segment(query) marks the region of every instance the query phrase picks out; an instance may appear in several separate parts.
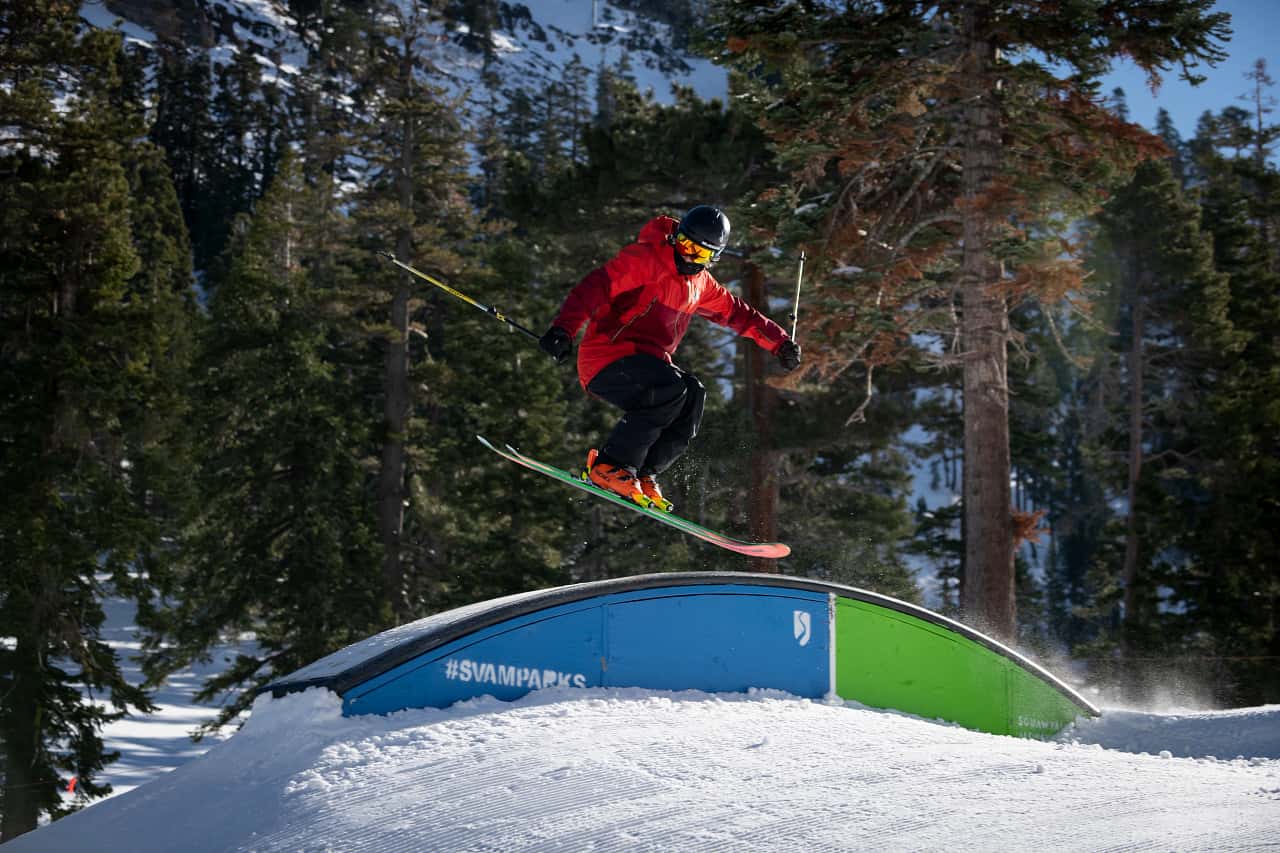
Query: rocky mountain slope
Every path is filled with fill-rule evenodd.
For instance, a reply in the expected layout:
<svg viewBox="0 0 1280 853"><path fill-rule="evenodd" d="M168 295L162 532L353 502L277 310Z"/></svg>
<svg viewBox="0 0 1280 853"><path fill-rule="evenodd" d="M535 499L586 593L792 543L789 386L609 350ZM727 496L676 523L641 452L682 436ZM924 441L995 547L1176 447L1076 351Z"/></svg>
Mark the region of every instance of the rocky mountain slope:
<svg viewBox="0 0 1280 853"><path fill-rule="evenodd" d="M669 99L672 82L689 85L706 98L725 96L725 73L707 60L693 56L688 49L688 29L694 17L689 2L603 2L599 0L532 0L528 2L450 3L438 28L436 65L460 88L477 86L483 72L494 88L508 94L516 90L535 91L562 78L565 68L577 58L592 78L604 68L634 78L641 92L650 91L660 100ZM206 52L215 63L230 61L240 50L252 50L268 77L285 85L304 68L319 38L314 17L306 24L297 13L307 5L306 0L102 0L84 0L81 17L93 27L119 26L132 42L152 46L164 42Z"/></svg>

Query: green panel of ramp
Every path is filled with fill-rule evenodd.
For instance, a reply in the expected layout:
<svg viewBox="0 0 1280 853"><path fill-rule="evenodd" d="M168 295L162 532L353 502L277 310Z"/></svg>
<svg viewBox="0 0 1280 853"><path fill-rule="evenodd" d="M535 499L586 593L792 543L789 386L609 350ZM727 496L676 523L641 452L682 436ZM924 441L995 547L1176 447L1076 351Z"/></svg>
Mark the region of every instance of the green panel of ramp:
<svg viewBox="0 0 1280 853"><path fill-rule="evenodd" d="M1014 659L947 628L900 612L839 596L835 604L836 694L869 706L902 711L928 719L940 719L988 733L1036 737L1052 736L1081 714L1082 709L1049 682Z"/></svg>

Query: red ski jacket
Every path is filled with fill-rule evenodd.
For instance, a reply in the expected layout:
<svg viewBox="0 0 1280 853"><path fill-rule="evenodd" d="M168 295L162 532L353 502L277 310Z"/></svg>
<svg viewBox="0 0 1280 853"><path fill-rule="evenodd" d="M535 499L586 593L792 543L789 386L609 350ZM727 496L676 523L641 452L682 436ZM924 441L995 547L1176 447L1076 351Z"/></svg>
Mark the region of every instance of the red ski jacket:
<svg viewBox="0 0 1280 853"><path fill-rule="evenodd" d="M636 242L626 245L610 262L586 275L569 293L553 323L575 337L585 322L589 325L578 351L578 375L584 389L602 368L621 358L641 352L670 362L695 313L751 339L772 353L789 337L781 327L726 290L705 269L686 277L676 270L673 248L667 241L679 223L674 219L660 215L644 225Z"/></svg>

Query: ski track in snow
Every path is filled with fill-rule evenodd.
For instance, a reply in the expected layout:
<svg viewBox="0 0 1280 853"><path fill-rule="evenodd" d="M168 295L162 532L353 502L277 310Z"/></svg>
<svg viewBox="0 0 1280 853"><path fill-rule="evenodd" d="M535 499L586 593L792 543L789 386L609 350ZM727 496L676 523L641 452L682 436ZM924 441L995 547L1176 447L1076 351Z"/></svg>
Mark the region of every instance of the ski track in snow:
<svg viewBox="0 0 1280 853"><path fill-rule="evenodd" d="M1168 718L1127 714L1082 724L1053 743L987 735L896 713L800 699L768 690L745 694L563 688L540 691L511 704L484 697L443 710L411 710L387 716L341 718L341 699L321 689L258 702L241 733L166 776L16 841L12 850L377 850L940 850L1273 850L1280 833L1280 707L1180 716L1182 736L1212 743L1217 727L1233 732L1243 760L1161 757L1153 742ZM1150 755L1103 747L1110 738L1141 745Z"/></svg>

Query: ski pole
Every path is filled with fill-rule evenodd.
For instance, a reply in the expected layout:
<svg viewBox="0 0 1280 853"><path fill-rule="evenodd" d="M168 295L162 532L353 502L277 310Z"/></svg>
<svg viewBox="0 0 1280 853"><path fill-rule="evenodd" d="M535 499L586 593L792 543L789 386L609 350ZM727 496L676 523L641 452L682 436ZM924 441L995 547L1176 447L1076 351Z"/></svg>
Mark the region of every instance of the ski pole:
<svg viewBox="0 0 1280 853"><path fill-rule="evenodd" d="M431 276L420 271L400 261L391 253L379 250L375 253L385 258L397 266L457 298L479 309L505 323L511 328L522 333L536 341L540 339L539 335L508 318L494 307L487 306L447 285Z"/></svg>
<svg viewBox="0 0 1280 853"><path fill-rule="evenodd" d="M796 333L798 322L798 312L803 274L804 264L806 257L806 253L802 250L800 253L793 311L790 316L792 322L791 339L795 340Z"/></svg>

